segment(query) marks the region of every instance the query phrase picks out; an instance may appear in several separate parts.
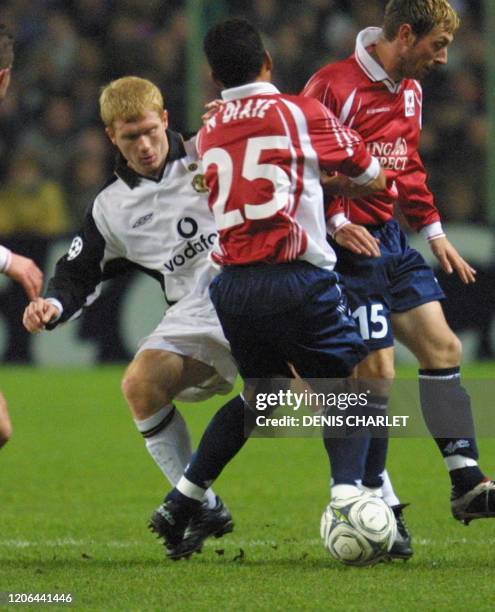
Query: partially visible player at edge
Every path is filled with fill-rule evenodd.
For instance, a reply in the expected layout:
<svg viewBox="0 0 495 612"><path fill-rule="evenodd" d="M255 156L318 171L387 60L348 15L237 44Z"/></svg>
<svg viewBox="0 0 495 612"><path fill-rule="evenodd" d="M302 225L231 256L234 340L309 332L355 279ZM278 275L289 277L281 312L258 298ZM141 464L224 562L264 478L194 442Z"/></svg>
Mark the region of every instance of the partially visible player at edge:
<svg viewBox="0 0 495 612"><path fill-rule="evenodd" d="M154 461L173 485L178 481L191 457L191 442L186 423L174 404L174 399L197 402L231 390L237 371L208 293L208 288L213 270L208 253L217 234L213 218L209 210L194 139L184 141L180 134L168 129L168 117L161 91L147 79L127 76L112 82L103 89L100 98L100 110L107 134L117 151L116 170L89 208L80 232L74 239L67 253L58 261L54 276L49 282L45 298L39 298L26 308L23 321L29 332L37 332L53 328L75 318L96 300L103 282L129 269L139 269L159 281L169 307L157 328L141 342L139 350L125 373L122 387L136 424ZM208 535L220 536L232 530L232 517L222 501L208 489L193 528L204 538ZM151 528L159 534L163 509L159 507L152 517ZM227 402L229 407L243 401L237 397Z"/></svg>
<svg viewBox="0 0 495 612"><path fill-rule="evenodd" d="M271 84L272 62L256 29L245 20L228 20L212 28L206 36L204 47L216 83L221 89L225 104L207 123L198 134L198 145L210 194L209 200L219 231L219 246L212 251L212 258L223 268L211 284L210 294L243 379L269 379L273 377L291 377L290 363L303 378L346 378L364 355L363 344L353 319L347 315L347 306L334 271L335 255L327 242L319 168L345 173L362 193L386 189L386 181L379 164L367 151L361 139L351 130L342 127L335 116L316 100L282 94ZM255 409L238 407L220 410L209 425L191 462L177 486L166 498L169 524L168 540L175 551L174 556L186 556L201 547L201 540L190 536L187 523L196 513L205 489L243 445L255 422ZM340 493L337 486L333 493L337 498Z"/></svg>
<svg viewBox="0 0 495 612"><path fill-rule="evenodd" d="M396 198L409 225L425 237L444 271L448 273L456 272L464 283L475 282L475 270L461 257L445 235L418 151L421 124L422 90L419 81L436 67L447 64L449 46L459 25L459 16L446 0L390 0L386 6L383 28L370 27L359 33L354 54L348 59L325 66L310 79L303 93L319 101L364 137L369 151L379 156L388 177L395 182L398 198L390 192L359 198L345 177L335 178L335 192L342 194L331 202L329 209L329 227L338 256L338 271L343 275L352 310L371 353L356 369L361 379L383 379L382 394L376 398L377 408L387 408L389 385L394 377L394 336L412 351L418 360L421 406L425 420L447 465L452 483L451 507L454 518L465 521L495 516L495 483L480 470L469 396L460 383L461 343L447 323L439 300L445 297L430 268L419 253L408 246L406 237L393 217ZM387 438L372 439L367 465L357 463L349 481L363 480L364 485L376 491L381 487L387 447ZM370 238L376 239L381 257L362 257Z"/></svg>
<svg viewBox="0 0 495 612"><path fill-rule="evenodd" d="M41 290L43 282L43 273L32 260L15 253L0 244L0 271L21 284L30 299L37 297ZM14 57L14 40L13 36L5 25L0 24L0 103L4 100L9 87ZM0 392L0 447L4 445L10 438L12 434L12 426L5 397Z"/></svg>

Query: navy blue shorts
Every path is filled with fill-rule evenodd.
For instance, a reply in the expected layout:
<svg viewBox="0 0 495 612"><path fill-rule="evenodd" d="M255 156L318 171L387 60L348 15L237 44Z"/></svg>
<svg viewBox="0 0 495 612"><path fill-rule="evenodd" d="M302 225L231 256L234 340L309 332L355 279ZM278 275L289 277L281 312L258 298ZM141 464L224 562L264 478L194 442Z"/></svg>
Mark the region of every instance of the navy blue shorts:
<svg viewBox="0 0 495 612"><path fill-rule="evenodd" d="M391 315L407 311L426 303L444 299L445 296L433 272L419 252L409 246L407 238L395 219L384 224L367 228L371 234L380 240L381 257L377 258L363 257L341 247L333 240L329 238L329 242L336 252L338 258L336 268L345 287L353 317L357 320L362 337L371 351L394 345Z"/></svg>
<svg viewBox="0 0 495 612"><path fill-rule="evenodd" d="M210 287L210 295L231 348L232 353L244 378L292 377L288 364L292 364L300 376L306 378L343 378L348 376L356 365L367 355L367 350L362 340L354 320L350 315L345 297L338 283L338 275L301 261L283 264L246 266L227 266L213 281Z"/></svg>

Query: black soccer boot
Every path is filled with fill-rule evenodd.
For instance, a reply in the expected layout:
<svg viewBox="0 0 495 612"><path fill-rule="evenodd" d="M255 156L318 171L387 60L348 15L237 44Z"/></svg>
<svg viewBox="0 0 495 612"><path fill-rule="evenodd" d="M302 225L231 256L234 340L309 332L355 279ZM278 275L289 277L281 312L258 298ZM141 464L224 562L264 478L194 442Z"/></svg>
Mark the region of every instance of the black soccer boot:
<svg viewBox="0 0 495 612"><path fill-rule="evenodd" d="M408 560L413 556L412 539L405 522L402 510L410 504L399 504L391 507L395 517L397 526L397 534L391 549L388 554L390 559L397 559Z"/></svg>
<svg viewBox="0 0 495 612"><path fill-rule="evenodd" d="M462 495L455 497L455 492L451 498L451 506L452 514L456 520L463 521L466 526L473 520L483 518L495 517L495 482L487 479L481 482L466 493Z"/></svg>
<svg viewBox="0 0 495 612"><path fill-rule="evenodd" d="M175 501L165 499L164 503L153 513L149 526L150 530L162 538L168 551L167 556L172 559L188 558L195 552L201 552L202 546L205 539L210 536L218 538L232 531L234 526L231 514L217 495L215 508L210 509L205 501L199 504L196 511L183 507ZM169 517L171 503L172 505L172 519L176 524L171 528Z"/></svg>
<svg viewBox="0 0 495 612"><path fill-rule="evenodd" d="M177 546L183 541L186 529L191 519L192 515L190 511L185 511L181 504L173 500L166 500L156 509L151 517L148 527L152 532L156 533L158 537L162 539L167 549L167 557L176 558L174 552Z"/></svg>
<svg viewBox="0 0 495 612"><path fill-rule="evenodd" d="M209 508L206 502L203 502L199 513L193 517L188 526L183 540L196 539L201 539L202 541L211 536L219 538L233 531L234 525L230 511L218 496L216 496L216 504L214 508Z"/></svg>

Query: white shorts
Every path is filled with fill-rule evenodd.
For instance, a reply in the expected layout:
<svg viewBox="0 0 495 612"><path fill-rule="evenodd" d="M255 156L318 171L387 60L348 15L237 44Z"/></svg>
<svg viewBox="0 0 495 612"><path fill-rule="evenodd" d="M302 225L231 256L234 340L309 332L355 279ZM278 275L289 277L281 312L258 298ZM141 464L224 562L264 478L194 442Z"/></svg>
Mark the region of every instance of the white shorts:
<svg viewBox="0 0 495 612"><path fill-rule="evenodd" d="M199 284L194 292L186 296L168 309L162 320L152 333L141 340L137 353L150 349L167 351L190 357L211 366L216 370L216 374L197 387L191 387L180 392L176 397L179 401L192 402L202 401L216 394L225 394L231 391L237 376L237 368L234 360L231 355L229 343L225 338L213 305L209 297L208 288L208 283Z"/></svg>

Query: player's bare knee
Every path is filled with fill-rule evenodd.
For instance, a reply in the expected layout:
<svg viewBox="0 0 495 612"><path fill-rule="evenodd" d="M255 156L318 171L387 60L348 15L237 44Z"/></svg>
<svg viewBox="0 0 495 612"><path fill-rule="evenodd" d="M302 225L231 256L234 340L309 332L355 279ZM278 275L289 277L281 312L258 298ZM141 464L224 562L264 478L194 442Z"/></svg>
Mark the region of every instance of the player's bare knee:
<svg viewBox="0 0 495 612"><path fill-rule="evenodd" d="M9 414L8 409L7 403L3 395L0 392L0 447L6 444L11 437L13 432L12 425Z"/></svg>
<svg viewBox="0 0 495 612"><path fill-rule="evenodd" d="M462 344L458 337L452 332L440 338L435 339L421 354L417 356L420 363L421 367L429 369L439 369L455 367L459 366L462 360Z"/></svg>
<svg viewBox="0 0 495 612"><path fill-rule="evenodd" d="M12 434L12 428L11 428L0 431L0 448L4 446L11 438Z"/></svg>
<svg viewBox="0 0 495 612"><path fill-rule="evenodd" d="M452 332L447 336L437 339L426 347L416 356L422 368L437 370L445 368L454 368L461 364L462 358L462 344L458 337Z"/></svg>
<svg viewBox="0 0 495 612"><path fill-rule="evenodd" d="M358 376L363 379L368 378L388 380L393 380L395 377L395 369L393 361L387 360L381 360L369 359L358 366Z"/></svg>
<svg viewBox="0 0 495 612"><path fill-rule="evenodd" d="M461 364L462 356L462 344L458 337L453 333L449 337L445 342L443 349L445 365L444 367L455 367Z"/></svg>
<svg viewBox="0 0 495 612"><path fill-rule="evenodd" d="M121 385L123 394L135 418L140 419L148 418L154 414L162 407L170 402L172 398L171 394L168 392L166 380L158 379L153 368L150 368L145 359L136 359L129 366L123 378Z"/></svg>
<svg viewBox="0 0 495 612"><path fill-rule="evenodd" d="M125 398L131 406L134 402L134 398L138 396L139 392L139 377L137 376L128 369L125 374L122 380L121 385L122 392Z"/></svg>
<svg viewBox="0 0 495 612"><path fill-rule="evenodd" d="M139 419L147 418L156 412L157 409L153 400L154 394L148 381L138 373L128 370L125 375L122 381L122 391L135 417Z"/></svg>
<svg viewBox="0 0 495 612"><path fill-rule="evenodd" d="M385 363L379 363L373 372L371 376L373 378L377 378L389 381L392 381L395 377L396 372L393 364Z"/></svg>
<svg viewBox="0 0 495 612"><path fill-rule="evenodd" d="M0 447L4 446L12 437L13 429L10 420L4 419L0 424Z"/></svg>

